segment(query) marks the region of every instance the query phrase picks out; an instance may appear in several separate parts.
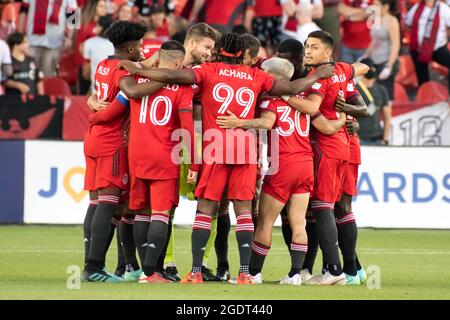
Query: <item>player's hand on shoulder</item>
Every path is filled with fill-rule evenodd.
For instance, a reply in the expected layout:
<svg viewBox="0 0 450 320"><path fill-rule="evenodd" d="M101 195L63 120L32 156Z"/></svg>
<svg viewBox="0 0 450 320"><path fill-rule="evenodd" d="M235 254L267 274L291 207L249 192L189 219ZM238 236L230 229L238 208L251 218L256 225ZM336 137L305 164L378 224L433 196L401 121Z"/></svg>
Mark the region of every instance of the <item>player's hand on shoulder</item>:
<svg viewBox="0 0 450 320"><path fill-rule="evenodd" d="M334 65L330 64L326 64L318 67L315 74L317 74L317 75L320 79L327 78L331 77L334 73L335 68Z"/></svg>
<svg viewBox="0 0 450 320"><path fill-rule="evenodd" d="M119 70L120 69L124 69L129 72L133 74L137 72L137 70L142 69L142 67L139 63L128 60L121 60L118 65Z"/></svg>

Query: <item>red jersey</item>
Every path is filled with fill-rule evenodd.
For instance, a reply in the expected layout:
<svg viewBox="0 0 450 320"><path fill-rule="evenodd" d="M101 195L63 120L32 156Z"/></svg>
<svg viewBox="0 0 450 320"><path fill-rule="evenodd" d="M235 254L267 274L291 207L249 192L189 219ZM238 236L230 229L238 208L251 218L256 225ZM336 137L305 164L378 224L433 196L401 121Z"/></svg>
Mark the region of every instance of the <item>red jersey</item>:
<svg viewBox="0 0 450 320"><path fill-rule="evenodd" d="M192 98L193 100L193 90L191 86L182 86L175 84L168 85L151 95L138 99L130 99L130 120L129 155L130 173L139 178L144 179L152 179L161 180L179 178L179 165L172 158L172 153L174 149L179 143L179 137L172 139L172 133L176 130L182 128L189 131L191 139L191 148L193 148L194 142L194 132ZM145 78L137 77L137 82L140 83L151 80Z"/></svg>
<svg viewBox="0 0 450 320"><path fill-rule="evenodd" d="M278 17L282 16L283 11L279 0L253 0L252 6L255 12L255 16L258 17Z"/></svg>
<svg viewBox="0 0 450 320"><path fill-rule="evenodd" d="M345 99L347 92L347 82L353 79L354 71L353 67L349 64L338 62L335 66L334 76L328 78L319 80L310 88L306 92L306 96L313 94L317 94L323 97L319 111L324 117L330 120L339 120L339 114L335 108L335 103L339 92L343 92ZM330 135L324 135L317 130L313 130L312 139L319 144L322 150L328 157L348 161L349 159L349 136L344 126L337 133Z"/></svg>
<svg viewBox="0 0 450 320"><path fill-rule="evenodd" d="M234 65L219 62L215 63L205 63L191 69L195 83L200 85L202 92L201 102L202 106L203 142L203 160L207 163L216 163L239 164L250 163L256 159L256 150L250 148L256 144L255 131L238 129L221 129L216 123L217 116L226 115L229 110L241 119L253 119L255 115L255 107L259 94L263 92L270 92L276 84L275 80L265 72L259 69L241 65ZM245 142L245 155L240 147ZM214 144L217 148L211 150L210 144ZM221 139L223 143L215 140ZM217 152L223 152L222 156Z"/></svg>
<svg viewBox="0 0 450 320"><path fill-rule="evenodd" d="M126 117L119 117L105 124L94 125L90 126L85 136L84 150L85 154L93 157L113 155L121 145L123 141L123 136L122 129ZM95 87L97 94L99 100L107 101L111 103L116 97L120 90L119 87L119 80L123 77L129 74L127 71L116 68L120 60L112 56L99 63L95 75Z"/></svg>
<svg viewBox="0 0 450 320"><path fill-rule="evenodd" d="M286 165L292 163L306 161L312 161L313 157L309 136L310 126L310 115L304 114L289 106L286 102L281 99L263 100L259 106L261 112L268 111L275 113L276 117L276 121L273 126L278 138L278 150L276 150L279 158L279 164ZM271 148L273 131L272 133L268 133L268 156L271 156Z"/></svg>
<svg viewBox="0 0 450 320"><path fill-rule="evenodd" d="M343 34L342 43L349 48L354 49L366 49L370 45L371 39L370 31L367 25L367 21L357 21L343 20L342 24ZM355 8L359 8L366 9L373 4L373 0L343 0L343 4Z"/></svg>
<svg viewBox="0 0 450 320"><path fill-rule="evenodd" d="M155 39L143 39L142 46L141 46L145 59L148 59L152 57L154 53L158 51L160 48L163 42L161 40Z"/></svg>
<svg viewBox="0 0 450 320"><path fill-rule="evenodd" d="M242 18L245 12L247 0L209 0L205 2L205 23L212 25L226 25L224 26L242 24L243 20ZM232 18L235 21L231 21Z"/></svg>
<svg viewBox="0 0 450 320"><path fill-rule="evenodd" d="M350 154L349 163L357 164L361 164L361 157L360 142L359 137L357 133L356 133L352 135L349 135L350 141ZM353 80L352 80L348 82L347 87L347 94L346 99L348 99L355 95L359 94ZM352 116L347 116L348 121L349 120L356 121Z"/></svg>

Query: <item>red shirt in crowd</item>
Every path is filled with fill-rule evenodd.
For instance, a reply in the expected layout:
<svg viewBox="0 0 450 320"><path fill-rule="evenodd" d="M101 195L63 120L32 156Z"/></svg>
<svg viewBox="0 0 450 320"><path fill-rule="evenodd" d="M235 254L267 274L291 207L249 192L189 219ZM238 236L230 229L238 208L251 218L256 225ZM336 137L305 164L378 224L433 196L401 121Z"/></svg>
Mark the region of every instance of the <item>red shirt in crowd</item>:
<svg viewBox="0 0 450 320"><path fill-rule="evenodd" d="M351 49L366 49L370 45L371 39L370 32L366 20L362 21L356 21L344 20L342 23L343 32L343 36L342 41L345 46ZM343 4L356 8L366 9L373 4L373 0L343 0Z"/></svg>
<svg viewBox="0 0 450 320"><path fill-rule="evenodd" d="M243 20L242 18L245 12L247 6L248 0L209 0L205 2L205 23L212 25L224 25L226 26L230 24L235 25L242 24ZM234 22L230 21L233 17L235 18Z"/></svg>
<svg viewBox="0 0 450 320"><path fill-rule="evenodd" d="M252 0L251 7L254 7L253 8L255 12L255 17L278 17L282 16L283 11L280 3L279 0Z"/></svg>

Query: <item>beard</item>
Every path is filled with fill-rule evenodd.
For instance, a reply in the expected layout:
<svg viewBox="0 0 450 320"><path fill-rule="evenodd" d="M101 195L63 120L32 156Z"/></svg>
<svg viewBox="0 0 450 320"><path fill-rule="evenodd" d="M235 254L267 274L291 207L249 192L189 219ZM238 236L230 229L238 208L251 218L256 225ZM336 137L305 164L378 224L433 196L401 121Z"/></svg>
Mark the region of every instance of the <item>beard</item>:
<svg viewBox="0 0 450 320"><path fill-rule="evenodd" d="M194 64L198 65L203 63L206 62L207 58L208 57L206 57L195 50L194 50L191 52L191 56L193 60Z"/></svg>

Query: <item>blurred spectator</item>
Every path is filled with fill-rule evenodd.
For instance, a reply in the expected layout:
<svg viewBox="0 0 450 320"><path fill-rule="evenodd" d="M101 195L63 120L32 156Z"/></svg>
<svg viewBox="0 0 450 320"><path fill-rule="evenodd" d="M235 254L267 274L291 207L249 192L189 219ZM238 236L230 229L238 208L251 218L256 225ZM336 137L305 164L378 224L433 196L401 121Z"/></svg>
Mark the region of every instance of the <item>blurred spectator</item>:
<svg viewBox="0 0 450 320"><path fill-rule="evenodd" d="M321 29L313 21L313 19L320 19L323 15L324 9L322 0L279 0L282 5L284 14L283 16L282 33L282 39L292 38L299 40L303 44L310 32Z"/></svg>
<svg viewBox="0 0 450 320"><path fill-rule="evenodd" d="M129 2L124 2L124 3L120 5L117 11L117 16L118 20L123 21L130 21L132 18L132 7L127 3Z"/></svg>
<svg viewBox="0 0 450 320"><path fill-rule="evenodd" d="M85 60L83 68L83 78L90 78L91 84L91 92L95 92L95 87L94 78L99 61L100 62L105 59L109 56L114 55L114 47L112 43L106 38L105 32L109 27L112 24L113 20L111 16L107 15L99 18L98 25L99 35L89 39L85 41L83 51L84 49L83 56Z"/></svg>
<svg viewBox="0 0 450 320"><path fill-rule="evenodd" d="M44 75L39 70L34 59L28 55L29 51L29 44L26 36L22 33L13 33L8 37L7 41L11 51L13 73L5 83L5 94L19 94L42 95L44 94L44 89L42 80Z"/></svg>
<svg viewBox="0 0 450 320"><path fill-rule="evenodd" d="M371 39L371 35L368 27L367 20L369 13L368 7L373 4L373 0L343 0L343 2L338 5L338 10L344 19L342 23L343 36L340 53L341 53L341 60L348 63L353 63L363 56L369 46Z"/></svg>
<svg viewBox="0 0 450 320"><path fill-rule="evenodd" d="M156 30L156 38L161 41L164 42L168 40L169 40L169 22L167 16L166 18L165 8L159 5L154 5L150 7L149 25Z"/></svg>
<svg viewBox="0 0 450 320"><path fill-rule="evenodd" d="M399 68L399 64L398 60L401 43L400 34L400 24L397 18L397 0L375 0L375 4L380 14L379 21L371 28L370 32L372 40L364 57L369 57L376 65L379 83L387 89L391 102L394 96L394 81Z"/></svg>
<svg viewBox="0 0 450 320"><path fill-rule="evenodd" d="M450 53L447 47L448 37L448 31L450 27L450 7L446 4L437 0L422 0L410 9L405 20L405 24L411 28L410 35L411 35L410 46L411 55L414 61L419 84L429 81L430 79L428 67L430 62L434 61L450 69ZM448 74L448 85L450 91L450 71Z"/></svg>
<svg viewBox="0 0 450 320"><path fill-rule="evenodd" d="M144 56L145 59L149 59L155 52L159 50L163 42L157 38L156 30L151 26L148 29L148 30L144 36L142 44L142 52Z"/></svg>
<svg viewBox="0 0 450 320"><path fill-rule="evenodd" d="M97 23L99 18L106 15L106 2L103 0L92 0L87 2L86 3L81 14L81 26L75 36L75 43L74 47L75 51L75 66L78 71L78 77L77 90L79 94L86 94L90 87L90 78L83 77L82 68L84 60L83 59L83 43L88 39L96 36L98 33Z"/></svg>
<svg viewBox="0 0 450 320"><path fill-rule="evenodd" d="M7 78L11 76L12 72L11 63L11 55L10 50L6 42L0 39L0 81L3 85L3 83ZM0 95L3 94L3 89L0 85Z"/></svg>
<svg viewBox="0 0 450 320"><path fill-rule="evenodd" d="M369 66L369 71L357 82L356 86L368 107L369 116L362 118L358 118L357 120L360 125L358 133L362 145L387 145L389 140L391 125L391 111L392 111L387 90L377 82L376 75L376 67L371 59L366 58L360 61L368 66ZM382 120L383 126L380 123Z"/></svg>
<svg viewBox="0 0 450 320"><path fill-rule="evenodd" d="M184 41L187 31L188 24L186 19L182 17L178 16L173 16L170 24L169 25L169 33L172 39L175 40L179 41L180 43L184 43Z"/></svg>
<svg viewBox="0 0 450 320"><path fill-rule="evenodd" d="M281 29L283 11L279 0L253 0L253 2L249 8L245 23L248 30L259 38L263 48L264 47L268 50L270 55L280 43Z"/></svg>
<svg viewBox="0 0 450 320"><path fill-rule="evenodd" d="M11 0L11 2L5 5L1 11L0 32L0 39L6 39L9 34L16 32L18 19L18 13L15 4Z"/></svg>
<svg viewBox="0 0 450 320"><path fill-rule="evenodd" d="M334 55L335 59L339 52L338 47L341 44L340 17L338 10L338 5L342 0L323 0L324 10L322 18L318 19L316 22L321 29L329 32L332 36L336 47L333 53L333 57Z"/></svg>
<svg viewBox="0 0 450 320"><path fill-rule="evenodd" d="M250 14L248 8L251 4L252 0L195 0L192 10L190 14L189 22L193 23L196 21L203 21L215 28L217 30L223 33L230 32L235 25L243 24L251 19L246 18L246 15ZM202 8L204 8L204 19L201 19L200 14Z"/></svg>
<svg viewBox="0 0 450 320"><path fill-rule="evenodd" d="M25 32L27 25L27 36L30 46L30 56L34 57L38 68L43 72L45 77L51 77L56 75L56 69L59 63L61 52L63 45L67 19L74 22L78 17L71 15L77 7L77 0L24 0L21 5L18 31ZM72 29L67 31L66 45L70 45L72 33Z"/></svg>

